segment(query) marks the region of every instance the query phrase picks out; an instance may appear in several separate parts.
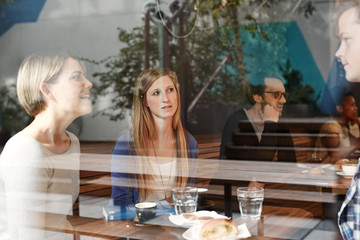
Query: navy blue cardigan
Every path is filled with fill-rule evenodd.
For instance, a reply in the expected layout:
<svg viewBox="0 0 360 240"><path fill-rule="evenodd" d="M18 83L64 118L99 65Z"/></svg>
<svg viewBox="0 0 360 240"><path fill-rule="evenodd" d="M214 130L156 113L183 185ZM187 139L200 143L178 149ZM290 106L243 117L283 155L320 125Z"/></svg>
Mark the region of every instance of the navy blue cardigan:
<svg viewBox="0 0 360 240"><path fill-rule="evenodd" d="M112 192L111 197L113 201L114 205L121 206L126 206L130 205L135 204L139 201L139 196L137 188L133 185L135 181L135 177L134 174L129 174L126 168L128 167L129 163L128 159L119 157L119 156L128 156L132 154L131 151L133 139L131 131L121 135L117 141L113 151L113 154L111 166ZM188 146L189 154L189 176L194 176L196 172L196 165L198 154L198 148L197 143L193 136L186 132L186 138ZM188 184L193 184L195 178L189 177ZM122 160L124 160L124 165L121 164Z"/></svg>

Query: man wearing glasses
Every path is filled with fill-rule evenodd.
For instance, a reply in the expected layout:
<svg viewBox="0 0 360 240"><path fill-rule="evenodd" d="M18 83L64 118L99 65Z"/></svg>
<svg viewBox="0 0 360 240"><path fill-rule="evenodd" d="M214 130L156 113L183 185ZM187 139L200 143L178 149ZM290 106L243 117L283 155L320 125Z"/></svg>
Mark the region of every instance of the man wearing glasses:
<svg viewBox="0 0 360 240"><path fill-rule="evenodd" d="M296 162L296 157L294 149L294 145L289 131L286 124L280 124L279 119L282 113L284 104L288 95L280 76L273 76L269 74L258 77L262 80L260 84L252 88L252 99L254 103L249 109L243 108L233 113L227 120L222 133L222 139L220 149L220 157L230 159L269 161L276 161Z"/></svg>

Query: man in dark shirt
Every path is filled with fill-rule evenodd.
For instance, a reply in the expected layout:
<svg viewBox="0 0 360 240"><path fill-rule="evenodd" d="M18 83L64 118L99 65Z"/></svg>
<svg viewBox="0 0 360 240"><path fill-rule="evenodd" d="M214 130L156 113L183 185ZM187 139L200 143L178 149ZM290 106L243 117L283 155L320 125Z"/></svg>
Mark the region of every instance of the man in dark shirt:
<svg viewBox="0 0 360 240"><path fill-rule="evenodd" d="M220 151L220 158L247 160L272 161L274 160L290 162L296 162L296 157L294 149L294 145L290 133L286 124L278 122L288 95L285 88L280 76L267 75L262 78L262 83L252 88L252 97L255 103L248 109L243 108L235 112L228 118L223 130Z"/></svg>

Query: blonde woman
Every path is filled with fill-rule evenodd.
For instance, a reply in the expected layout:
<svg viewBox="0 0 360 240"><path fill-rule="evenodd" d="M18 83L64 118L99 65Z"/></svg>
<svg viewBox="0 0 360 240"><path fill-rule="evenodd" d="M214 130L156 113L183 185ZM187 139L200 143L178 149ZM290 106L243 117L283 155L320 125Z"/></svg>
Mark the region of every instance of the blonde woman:
<svg viewBox="0 0 360 240"><path fill-rule="evenodd" d="M52 229L63 229L69 226L65 217L72 210L72 206L79 193L79 142L76 136L66 130L73 120L92 111L92 107L89 99L92 83L86 78L84 66L74 58L66 55L32 55L24 60L18 72L17 85L17 93L19 101L29 115L34 117L32 123L14 136L6 144L0 157L0 206L3 218L0 218L0 239L72 239L72 237L63 233L41 230L45 228Z"/></svg>
<svg viewBox="0 0 360 240"><path fill-rule="evenodd" d="M171 200L171 188L179 186L185 186L194 180L188 176L194 176L197 153L197 143L193 136L183 129L180 119L180 96L178 79L175 73L167 69L159 69L155 68L143 71L137 79L133 96L133 106L132 131L121 135L116 144L113 152L112 169L112 198L115 205L124 206L135 203L145 201ZM134 157L120 158L119 155L133 155ZM132 167L128 168L129 162Z"/></svg>

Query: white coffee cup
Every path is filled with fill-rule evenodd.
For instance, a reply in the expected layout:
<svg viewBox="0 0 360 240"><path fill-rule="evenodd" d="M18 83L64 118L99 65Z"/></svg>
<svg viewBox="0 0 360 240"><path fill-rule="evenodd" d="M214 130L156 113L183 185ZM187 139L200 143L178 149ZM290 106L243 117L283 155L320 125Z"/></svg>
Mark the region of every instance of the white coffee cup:
<svg viewBox="0 0 360 240"><path fill-rule="evenodd" d="M356 171L357 165L358 164L346 164L342 165L342 171L345 173L343 174L350 175L354 175Z"/></svg>
<svg viewBox="0 0 360 240"><path fill-rule="evenodd" d="M151 219L155 217L156 215L157 204L154 202L140 202L142 203L138 203L135 205L136 211L137 216L140 222L144 222Z"/></svg>

